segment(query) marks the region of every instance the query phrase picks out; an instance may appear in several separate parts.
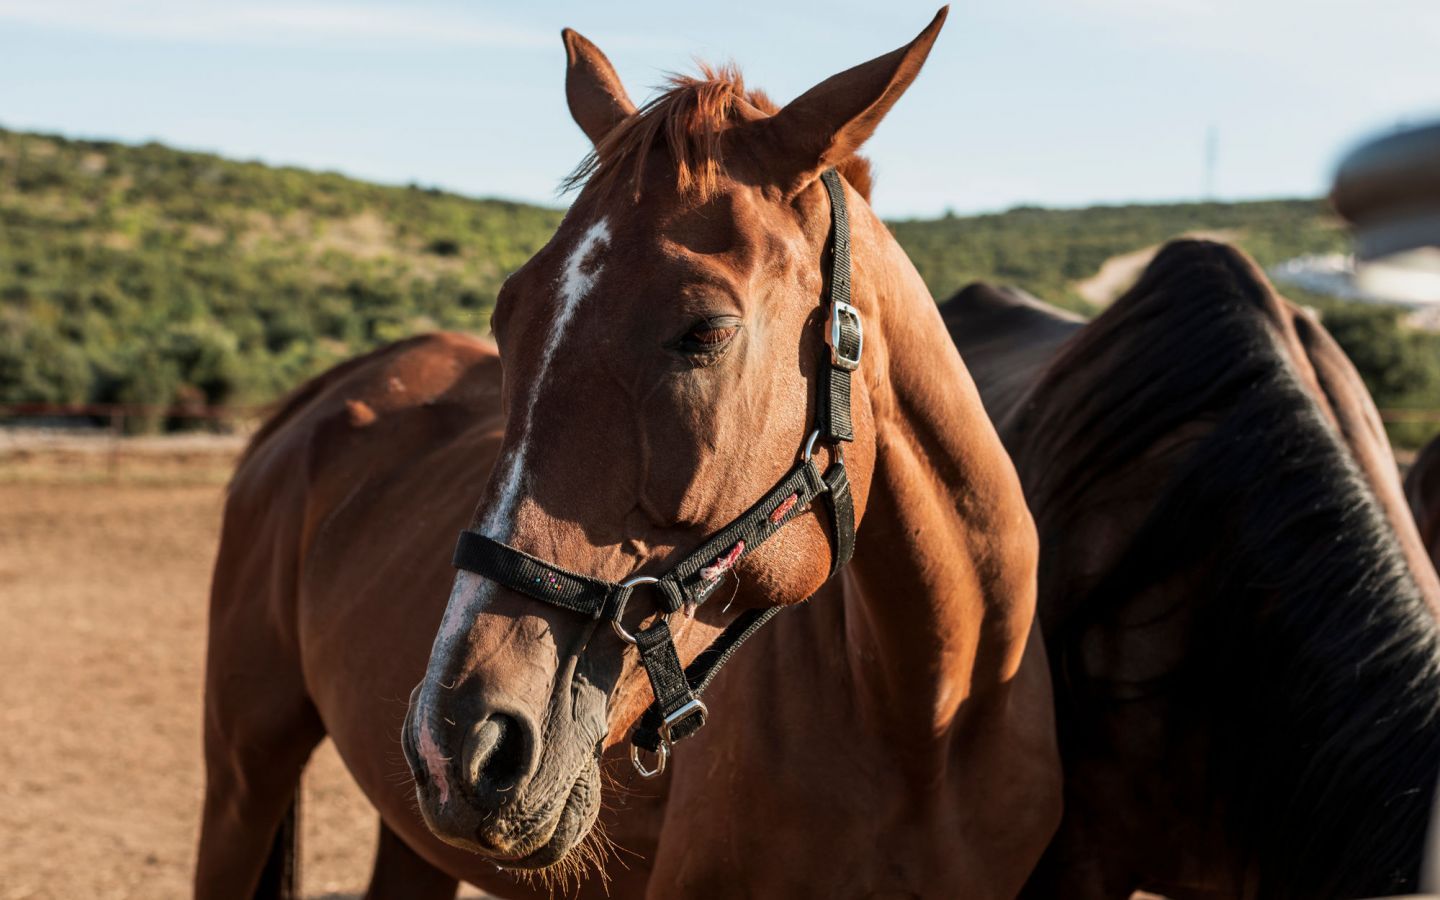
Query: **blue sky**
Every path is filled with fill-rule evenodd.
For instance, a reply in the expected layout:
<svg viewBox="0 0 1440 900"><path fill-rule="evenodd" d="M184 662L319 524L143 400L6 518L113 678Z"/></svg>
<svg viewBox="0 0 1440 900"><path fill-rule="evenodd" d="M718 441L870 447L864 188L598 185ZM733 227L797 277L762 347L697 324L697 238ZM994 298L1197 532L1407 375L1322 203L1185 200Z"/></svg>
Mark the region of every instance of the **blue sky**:
<svg viewBox="0 0 1440 900"><path fill-rule="evenodd" d="M631 0L518 3L349 0L265 0L249 3L182 0L0 0L0 126L135 141L151 139L231 156L328 169L395 184L413 181L460 191L557 205L556 185L587 148L564 103L561 26L574 26L606 50L638 103L673 70L690 70L692 58L739 62L749 82L783 102L825 77L905 43L929 20L939 3L905 0L691 3ZM926 69L867 147L879 171L874 205L887 217L1001 209L1022 203L1061 205L1195 198L1203 191L1205 134L1218 132L1217 195L1226 198L1322 194L1342 151L1368 133L1440 115L1440 0L1006 0L956 3Z"/></svg>

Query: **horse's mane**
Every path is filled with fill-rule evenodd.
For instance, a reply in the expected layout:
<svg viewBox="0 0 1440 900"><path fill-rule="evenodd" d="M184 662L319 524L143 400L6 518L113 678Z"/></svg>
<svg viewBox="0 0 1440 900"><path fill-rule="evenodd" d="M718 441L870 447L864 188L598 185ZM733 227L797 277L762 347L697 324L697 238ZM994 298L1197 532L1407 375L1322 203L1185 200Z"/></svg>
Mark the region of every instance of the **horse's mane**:
<svg viewBox="0 0 1440 900"><path fill-rule="evenodd" d="M1043 541L1081 526L1093 504L1168 439L1190 436L1169 450L1176 462L1165 483L1145 490L1158 499L1111 567L1093 583L1075 585L1047 626L1064 739L1095 747L1105 742L1104 713L1137 696L1163 699L1165 746L1176 746L1185 735L1210 734L1204 793L1221 813L1226 835L1245 857L1247 881L1264 897L1347 897L1402 893L1414 888L1440 759L1440 633L1375 496L1333 427L1301 384L1270 320L1286 307L1251 261L1230 247L1187 240L1165 247L1130 291L1068 344L1039 382L1016 425L1024 437L1016 451ZM1132 627L1140 593L1165 591L1178 582L1186 588L1164 594L1186 640L1176 668L1143 685L1107 682L1087 671L1080 643ZM1057 576L1042 565L1041 584Z"/></svg>
<svg viewBox="0 0 1440 900"><path fill-rule="evenodd" d="M732 64L716 67L699 62L699 76L670 75L664 91L610 131L567 178L562 187L567 191L588 185L603 193L627 187L637 199L640 195L647 163L656 150L664 149L674 167L676 190L704 201L714 194L725 171L724 133L757 114L772 115L780 109L762 90L747 91L738 68ZM853 188L868 200L873 180L870 165L862 156L852 155L836 166Z"/></svg>

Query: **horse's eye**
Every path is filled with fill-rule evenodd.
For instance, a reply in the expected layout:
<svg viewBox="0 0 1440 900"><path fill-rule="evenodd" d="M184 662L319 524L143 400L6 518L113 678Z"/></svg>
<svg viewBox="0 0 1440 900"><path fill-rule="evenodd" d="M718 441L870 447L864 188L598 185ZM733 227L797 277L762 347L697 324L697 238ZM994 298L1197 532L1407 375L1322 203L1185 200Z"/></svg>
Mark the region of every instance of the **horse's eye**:
<svg viewBox="0 0 1440 900"><path fill-rule="evenodd" d="M697 323L679 340L678 349L682 352L694 355L702 355L716 352L728 344L739 330L739 321L727 317L708 319Z"/></svg>

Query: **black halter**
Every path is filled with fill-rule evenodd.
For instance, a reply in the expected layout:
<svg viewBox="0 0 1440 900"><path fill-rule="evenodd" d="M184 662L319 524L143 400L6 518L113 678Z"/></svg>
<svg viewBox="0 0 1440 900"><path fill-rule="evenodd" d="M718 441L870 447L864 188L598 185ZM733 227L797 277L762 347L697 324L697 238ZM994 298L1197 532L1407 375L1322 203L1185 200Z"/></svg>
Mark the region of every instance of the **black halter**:
<svg viewBox="0 0 1440 900"><path fill-rule="evenodd" d="M851 374L859 365L863 342L861 319L850 301L849 228L843 183L833 168L821 174L831 204L830 269L824 305L828 305L828 356L822 369L819 422L806 441L798 462L768 493L663 576L636 576L617 584L570 572L474 531L462 531L452 563L531 598L599 620L607 619L621 639L636 646L656 697L631 735L631 758L640 774L651 777L663 771L673 743L693 734L704 724L708 712L700 696L735 650L783 607L777 606L749 610L739 616L689 667L682 670L667 621L683 607L692 614L724 579L723 574L821 497L826 498L832 525L832 575L852 557L855 533L853 502L840 444L854 439L851 418ZM662 614L651 626L630 633L620 621L632 592L639 585L653 585ZM832 445L832 464L822 473L811 455L817 439ZM649 770L639 761L640 748L659 755L656 767Z"/></svg>

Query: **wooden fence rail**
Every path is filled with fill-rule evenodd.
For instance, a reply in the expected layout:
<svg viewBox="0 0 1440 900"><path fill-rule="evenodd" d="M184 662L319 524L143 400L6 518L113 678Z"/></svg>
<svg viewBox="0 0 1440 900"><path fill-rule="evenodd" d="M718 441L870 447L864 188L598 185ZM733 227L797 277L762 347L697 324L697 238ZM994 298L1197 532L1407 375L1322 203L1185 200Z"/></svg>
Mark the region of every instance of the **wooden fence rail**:
<svg viewBox="0 0 1440 900"><path fill-rule="evenodd" d="M1383 422L1427 422L1440 424L1440 410L1434 409L1388 409L1379 411Z"/></svg>
<svg viewBox="0 0 1440 900"><path fill-rule="evenodd" d="M17 404L0 404L0 419L13 418L92 418L110 420L117 418L148 417L219 421L233 421L263 417L268 408L261 406L213 406L184 404L170 405L124 404L72 404L21 403Z"/></svg>

